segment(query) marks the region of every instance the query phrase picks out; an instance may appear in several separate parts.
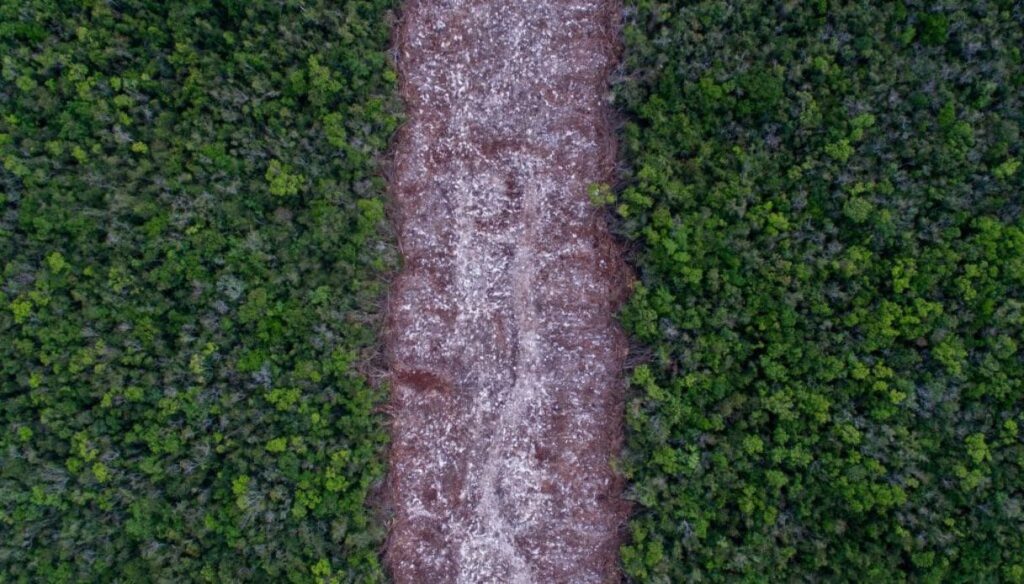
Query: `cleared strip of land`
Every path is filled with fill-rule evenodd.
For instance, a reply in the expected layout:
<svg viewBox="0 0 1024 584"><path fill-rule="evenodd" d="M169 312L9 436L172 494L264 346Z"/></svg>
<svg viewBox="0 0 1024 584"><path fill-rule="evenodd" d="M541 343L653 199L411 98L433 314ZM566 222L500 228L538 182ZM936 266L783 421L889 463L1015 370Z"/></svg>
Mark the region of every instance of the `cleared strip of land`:
<svg viewBox="0 0 1024 584"><path fill-rule="evenodd" d="M622 484L608 463L621 446L622 366L627 344L613 317L625 291L628 273L602 219L588 200L587 185L611 179L616 152L603 97L616 54L617 3L606 1L412 0L406 4L397 37L401 89L409 120L397 138L392 196L404 266L392 289L387 338L392 378L393 442L387 492L394 515L385 559L396 582L599 582L615 579L620 530L627 508L620 498Z"/></svg>

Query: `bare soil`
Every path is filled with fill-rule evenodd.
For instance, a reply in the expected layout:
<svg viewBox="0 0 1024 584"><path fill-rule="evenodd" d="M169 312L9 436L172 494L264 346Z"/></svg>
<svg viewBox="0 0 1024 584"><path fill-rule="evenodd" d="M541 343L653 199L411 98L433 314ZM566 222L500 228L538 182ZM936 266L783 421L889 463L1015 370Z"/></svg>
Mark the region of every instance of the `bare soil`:
<svg viewBox="0 0 1024 584"><path fill-rule="evenodd" d="M588 185L612 180L616 146L606 110L607 77L616 60L619 4L604 0L408 0L396 35L401 90L409 118L396 140L392 182L393 212L405 265L392 288L386 337L391 371L392 448L386 494L393 516L385 559L395 582L604 582L618 580L618 547L628 507L621 498L622 480L609 465L622 442L623 363L628 346L614 318L631 278L602 218L587 198Z"/></svg>

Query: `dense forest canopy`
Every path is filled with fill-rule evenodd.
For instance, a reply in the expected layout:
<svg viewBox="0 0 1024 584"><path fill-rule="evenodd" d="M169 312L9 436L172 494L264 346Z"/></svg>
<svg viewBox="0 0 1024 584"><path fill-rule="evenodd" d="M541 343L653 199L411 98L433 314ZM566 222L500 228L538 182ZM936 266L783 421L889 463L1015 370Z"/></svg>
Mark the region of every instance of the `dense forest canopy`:
<svg viewBox="0 0 1024 584"><path fill-rule="evenodd" d="M385 432L373 411L380 398L358 371L374 341L382 273L393 261L381 233L383 183L375 161L395 128L394 75L387 63L390 0L300 1L127 1L0 0L0 286L0 582L373 581L381 579L377 552L384 532L363 503L381 472Z"/></svg>
<svg viewBox="0 0 1024 584"><path fill-rule="evenodd" d="M625 3L624 64L613 89L624 113L624 189L594 192L612 210L635 262L639 283L622 319L646 359L631 372L627 449L621 461L637 511L621 558L628 577L641 582L732 581L1024 582L1024 167L1024 8L1019 1L631 1ZM376 410L382 395L368 380L385 274L396 264L385 230L380 156L398 122L393 73L387 60L392 0L176 1L0 0L0 581L370 582L383 580L378 557L385 530L366 502L384 467L385 428Z"/></svg>
<svg viewBox="0 0 1024 584"><path fill-rule="evenodd" d="M627 9L625 72L616 89L619 104L633 117L623 133L631 173L614 207L634 248L641 282L623 318L629 330L650 349L650 361L631 373L635 396L626 408L630 437L624 465L638 509L622 562L636 581L832 581L1023 582L1024 576L1024 374L1021 351L1024 302L1022 99L1024 95L1024 5L1016 1L870 2L636 1Z"/></svg>

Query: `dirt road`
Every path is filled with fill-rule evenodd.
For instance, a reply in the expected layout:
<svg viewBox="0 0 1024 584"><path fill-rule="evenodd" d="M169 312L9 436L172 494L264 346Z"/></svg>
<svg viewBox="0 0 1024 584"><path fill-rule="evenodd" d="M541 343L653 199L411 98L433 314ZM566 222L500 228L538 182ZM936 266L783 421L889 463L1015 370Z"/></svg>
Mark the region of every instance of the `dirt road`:
<svg viewBox="0 0 1024 584"><path fill-rule="evenodd" d="M615 144L606 115L607 77L616 57L617 3L601 0L409 0L397 36L401 88L409 120L397 138L392 196L404 267L391 292L387 339L392 379L393 440L387 494L394 515L385 560L395 582L603 582L617 579L617 549L627 508L621 500L621 482L608 465L620 448L625 341L613 318L630 278L602 219L588 200L587 185L612 179Z"/></svg>

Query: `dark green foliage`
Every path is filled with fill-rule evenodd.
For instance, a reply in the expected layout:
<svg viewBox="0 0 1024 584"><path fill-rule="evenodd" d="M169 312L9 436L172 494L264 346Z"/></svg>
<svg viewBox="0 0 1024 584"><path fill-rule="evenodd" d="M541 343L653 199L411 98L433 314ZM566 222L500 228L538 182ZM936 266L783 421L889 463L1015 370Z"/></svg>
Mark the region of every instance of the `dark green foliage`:
<svg viewBox="0 0 1024 584"><path fill-rule="evenodd" d="M40 0L0 0L0 264L3 268L0 337L0 582L379 581L377 552L383 533L364 506L368 491L381 474L385 433L373 410L380 397L357 370L373 343L382 272L392 261L380 233L382 184L374 164L396 124L387 63L389 0L245 2L233 1L124 2Z"/></svg>
<svg viewBox="0 0 1024 584"><path fill-rule="evenodd" d="M1024 275L1023 170L1024 18L1020 2L659 2L637 0L627 20L626 78L618 87L619 103L634 116L623 135L633 174L617 202L625 234L636 242L641 284L623 316L629 330L652 348L651 362L632 372L635 395L628 405L629 445L625 465L639 509L622 559L629 574L639 581L696 581L1024 582Z"/></svg>

